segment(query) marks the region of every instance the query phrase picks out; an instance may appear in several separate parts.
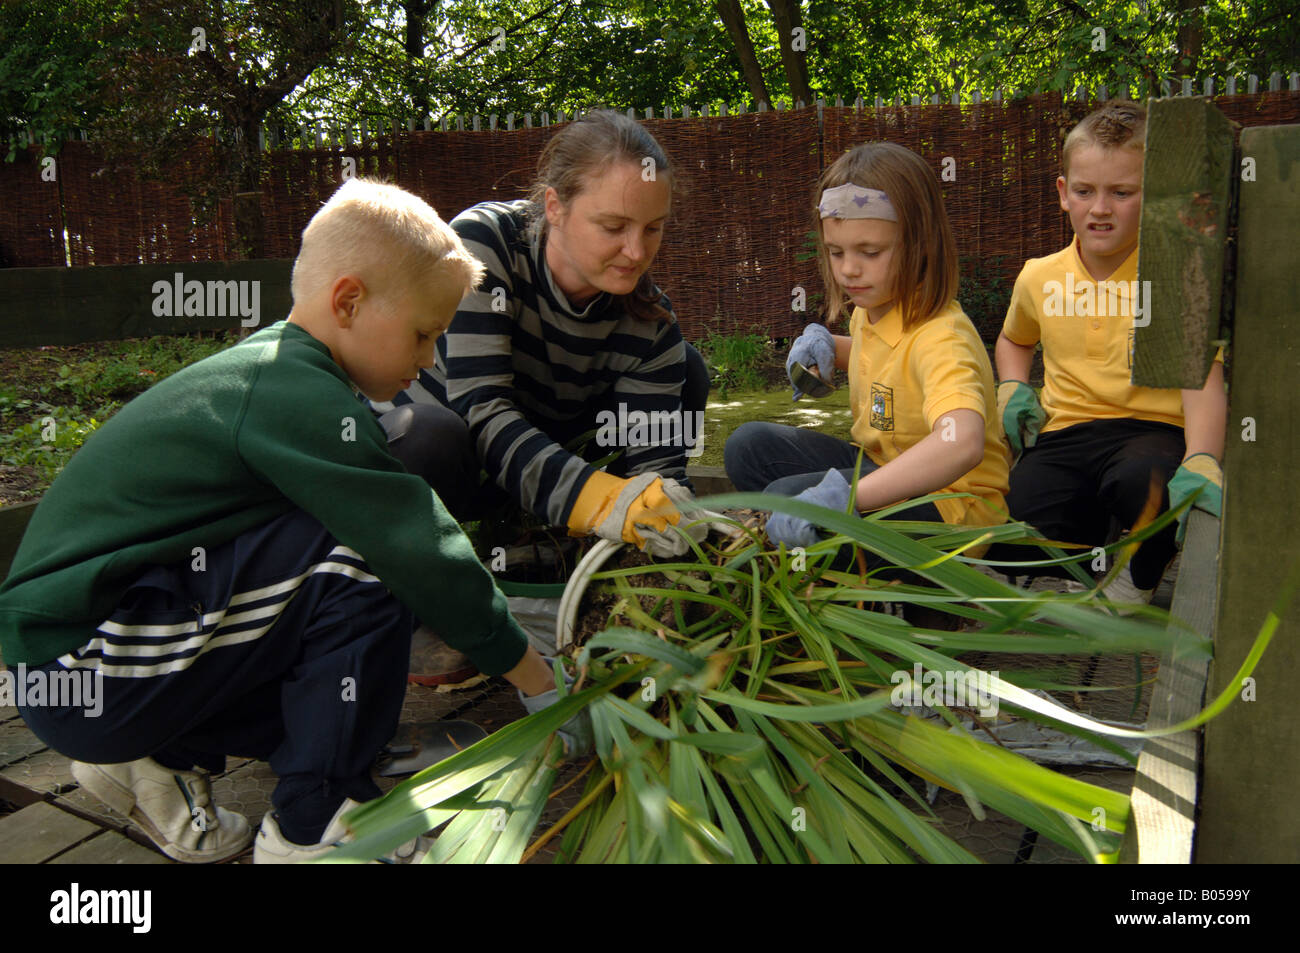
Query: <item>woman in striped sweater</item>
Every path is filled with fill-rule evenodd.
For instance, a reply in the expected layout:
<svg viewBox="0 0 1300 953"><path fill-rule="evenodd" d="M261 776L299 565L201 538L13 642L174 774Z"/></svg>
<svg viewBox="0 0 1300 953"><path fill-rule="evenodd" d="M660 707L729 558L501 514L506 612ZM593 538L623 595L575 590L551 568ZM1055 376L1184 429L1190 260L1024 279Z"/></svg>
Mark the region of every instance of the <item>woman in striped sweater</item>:
<svg viewBox="0 0 1300 953"><path fill-rule="evenodd" d="M621 539L659 555L680 555L688 545L670 525L680 518L675 504L691 499L684 461L698 435L709 384L704 360L682 337L670 303L648 274L663 237L679 175L659 143L636 122L616 112L596 111L568 125L549 141L539 161L537 180L529 199L506 203L485 202L465 210L449 224L487 268L486 278L464 297L447 332L437 342L436 365L421 372L381 418L394 453L413 471L424 476L457 519L473 519L504 497L571 534ZM580 435L597 430L593 455L606 456L616 447L624 452L603 471L564 447Z"/></svg>

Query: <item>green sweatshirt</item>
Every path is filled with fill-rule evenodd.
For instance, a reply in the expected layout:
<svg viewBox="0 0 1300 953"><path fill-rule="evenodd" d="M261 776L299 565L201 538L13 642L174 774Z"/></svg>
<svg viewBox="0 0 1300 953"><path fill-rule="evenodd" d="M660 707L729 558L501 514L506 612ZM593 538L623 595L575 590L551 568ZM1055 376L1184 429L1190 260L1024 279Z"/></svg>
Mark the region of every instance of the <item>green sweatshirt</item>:
<svg viewBox="0 0 1300 953"><path fill-rule="evenodd" d="M33 516L0 594L0 647L7 665L44 663L87 643L144 567L191 560L194 547L212 548L297 507L316 517L340 543L360 553L373 573L421 620L488 674L501 674L519 663L528 644L491 576L474 555L470 543L429 486L389 454L385 435L325 346L300 327L281 320L238 345L184 369L134 399L88 439L47 492Z"/></svg>

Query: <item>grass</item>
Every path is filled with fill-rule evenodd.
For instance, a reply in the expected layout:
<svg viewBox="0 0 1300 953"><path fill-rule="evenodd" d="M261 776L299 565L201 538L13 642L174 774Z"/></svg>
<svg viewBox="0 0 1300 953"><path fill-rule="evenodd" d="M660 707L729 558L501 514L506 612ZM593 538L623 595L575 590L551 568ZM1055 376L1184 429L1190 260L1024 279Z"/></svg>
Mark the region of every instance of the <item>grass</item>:
<svg viewBox="0 0 1300 953"><path fill-rule="evenodd" d="M701 455L688 462L692 465L722 466L725 440L741 423L754 420L815 428L822 433L848 440L852 421L848 398L848 387L839 387L828 397L816 400L806 397L792 403L789 383L779 389L735 391L725 395L715 391L711 392L705 411L704 426L704 443Z"/></svg>
<svg viewBox="0 0 1300 953"><path fill-rule="evenodd" d="M40 497L85 439L131 398L179 369L236 343L236 334L211 336L168 336L65 348L26 349L0 352L0 447L0 504ZM837 436L848 437L847 388L841 388L826 400L791 403L781 358L768 338L757 334L712 335L699 345L716 374L706 411L704 451L692 464L722 466L725 438L744 420L763 420L816 427Z"/></svg>
<svg viewBox="0 0 1300 953"><path fill-rule="evenodd" d="M731 391L755 391L784 378L784 356L778 354L770 338L763 334L738 332L725 335L712 330L697 346L710 367L713 393L725 399Z"/></svg>
<svg viewBox="0 0 1300 953"><path fill-rule="evenodd" d="M45 348L0 352L0 365L5 383L0 389L0 471L6 479L0 490L0 500L12 502L40 496L87 438L128 400L175 372L236 342L234 333L202 336L164 336L66 348Z"/></svg>
<svg viewBox="0 0 1300 953"><path fill-rule="evenodd" d="M0 370L5 384L0 387L0 504L39 497L85 439L130 398L179 369L235 343L236 335L160 337L76 347L0 352ZM703 452L691 465L722 466L725 440L743 421L758 420L807 427L847 440L852 426L843 372L836 372L841 384L833 394L818 401L807 397L792 403L783 358L769 338L759 334L709 335L699 345L715 376L705 412Z"/></svg>

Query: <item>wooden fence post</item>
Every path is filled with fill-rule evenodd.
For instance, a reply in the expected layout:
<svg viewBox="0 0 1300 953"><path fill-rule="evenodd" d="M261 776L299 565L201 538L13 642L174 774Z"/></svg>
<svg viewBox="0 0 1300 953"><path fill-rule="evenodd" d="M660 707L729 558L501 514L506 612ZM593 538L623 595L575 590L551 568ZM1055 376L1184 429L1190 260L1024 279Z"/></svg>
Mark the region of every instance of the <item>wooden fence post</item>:
<svg viewBox="0 0 1300 953"><path fill-rule="evenodd" d="M1147 309L1144 317L1135 319L1132 379L1134 385L1201 389L1212 364L1219 327L1224 271L1224 253L1233 178L1233 136L1231 122L1215 107L1201 99L1181 98L1151 102L1148 110L1143 201L1141 220L1142 245L1138 261L1139 303Z"/></svg>
<svg viewBox="0 0 1300 953"><path fill-rule="evenodd" d="M1297 787L1300 783L1300 736L1295 715L1295 684L1300 675L1300 640L1295 637L1300 601L1294 599L1254 676L1256 686L1245 701L1243 685L1229 684L1298 559L1292 518L1300 508L1300 394L1295 344L1300 328L1295 302L1300 283L1293 250L1300 241L1300 124L1246 128L1241 135L1241 156L1254 162L1239 167L1238 241L1231 392L1225 456L1224 523L1220 603L1209 695L1231 688L1238 696L1229 708L1206 726L1201 816L1198 823L1196 860L1211 863L1293 863L1300 854L1300 825L1296 819Z"/></svg>

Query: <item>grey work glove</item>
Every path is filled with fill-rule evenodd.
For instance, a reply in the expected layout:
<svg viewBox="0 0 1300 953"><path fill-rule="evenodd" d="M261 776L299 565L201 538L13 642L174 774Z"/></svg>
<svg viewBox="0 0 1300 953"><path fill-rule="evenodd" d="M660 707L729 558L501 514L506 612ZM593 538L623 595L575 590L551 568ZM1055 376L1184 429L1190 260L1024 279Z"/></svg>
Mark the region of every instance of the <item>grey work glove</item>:
<svg viewBox="0 0 1300 953"><path fill-rule="evenodd" d="M744 532L718 512L703 508L692 508L689 512L682 508L694 504L695 498L692 492L673 479L664 479L665 491L682 512L682 524L693 523L697 525L687 526L683 525L683 530L697 543L703 542L709 532L716 532L728 538L743 536Z"/></svg>
<svg viewBox="0 0 1300 953"><path fill-rule="evenodd" d="M766 526L767 537L774 543L782 543L791 548L798 546L809 547L820 539L817 527L810 521L784 513L774 512ZM797 494L794 499L815 504L840 512L846 512L851 494L851 488L848 482L838 470L830 469L818 484Z"/></svg>
<svg viewBox="0 0 1300 953"><path fill-rule="evenodd" d="M585 757L594 751L594 736L590 713L584 708L555 731L564 746L564 755L566 759ZM560 700L558 688L530 697L517 689L521 702L529 715L534 714L554 704ZM566 672L564 676L566 686L571 689L574 682L574 678ZM548 666L552 666L553 658L542 656Z"/></svg>
<svg viewBox="0 0 1300 953"><path fill-rule="evenodd" d="M703 542L709 531L709 524L699 521L707 517L703 512L697 511L690 514L682 514L676 527L672 524L662 528L638 523L637 530L645 539L643 550L649 555L659 557L672 557L684 555L690 551L690 547L683 533L697 544ZM662 484L664 493L675 506L679 507L695 502L692 492L674 479L664 478Z"/></svg>
<svg viewBox="0 0 1300 953"><path fill-rule="evenodd" d="M798 400L803 394L794 383L791 373L793 364L797 361L807 368L816 366L822 379L827 379L835 366L835 344L833 336L826 326L819 323L810 323L792 345L786 363L787 376L791 376L793 391L793 399Z"/></svg>
<svg viewBox="0 0 1300 953"><path fill-rule="evenodd" d="M672 526L671 519L675 516L687 523L674 508L678 503L694 500L689 491L674 480L661 478L658 473L648 472L627 479L607 516L595 529L596 535L608 539L632 543L649 555L662 558L680 556L690 551L689 542ZM685 531L698 542L707 534L707 526L700 525Z"/></svg>

